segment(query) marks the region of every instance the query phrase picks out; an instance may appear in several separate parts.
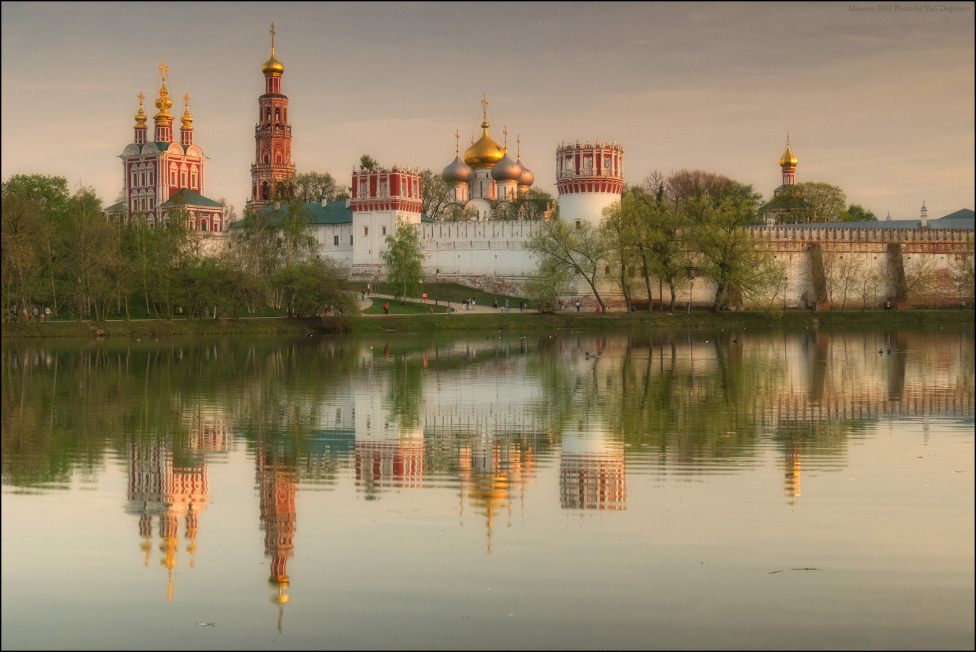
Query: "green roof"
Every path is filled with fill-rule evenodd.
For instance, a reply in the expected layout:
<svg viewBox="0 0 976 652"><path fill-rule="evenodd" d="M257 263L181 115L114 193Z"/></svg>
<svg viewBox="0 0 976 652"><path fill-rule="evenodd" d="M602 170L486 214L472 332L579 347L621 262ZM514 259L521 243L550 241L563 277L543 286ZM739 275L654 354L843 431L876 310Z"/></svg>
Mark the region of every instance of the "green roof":
<svg viewBox="0 0 976 652"><path fill-rule="evenodd" d="M211 208L222 208L223 205L217 202L192 191L187 189L182 189L174 194L165 202L160 207L166 207L173 206L177 200L189 206L199 206Z"/></svg>
<svg viewBox="0 0 976 652"><path fill-rule="evenodd" d="M321 201L304 203L305 210L309 225L315 226L352 224L353 213L350 207L346 206L346 199L341 199L327 202L323 207ZM258 214L269 219L273 223L288 218L290 205L282 202L277 210L274 204L270 204L261 209ZM420 221L427 223L435 221L423 213ZM228 226L232 228L243 226L243 220L239 220Z"/></svg>

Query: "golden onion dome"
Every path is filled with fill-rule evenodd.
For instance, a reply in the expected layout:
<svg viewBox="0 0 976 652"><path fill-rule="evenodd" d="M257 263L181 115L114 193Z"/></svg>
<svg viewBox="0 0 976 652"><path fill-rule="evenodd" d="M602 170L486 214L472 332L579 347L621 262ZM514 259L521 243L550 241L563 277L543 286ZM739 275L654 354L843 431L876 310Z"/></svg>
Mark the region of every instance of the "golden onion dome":
<svg viewBox="0 0 976 652"><path fill-rule="evenodd" d="M788 138L785 152L781 157L779 161L780 166L785 167L792 167L796 166L797 160L790 147L789 138Z"/></svg>
<svg viewBox="0 0 976 652"><path fill-rule="evenodd" d="M143 109L143 103L144 95L140 92L138 96L140 101L138 113L135 116L135 127L145 127L146 125L147 117Z"/></svg>
<svg viewBox="0 0 976 652"><path fill-rule="evenodd" d="M184 130L192 129L192 124L193 119L190 114L188 104L190 98L188 94L184 94L185 106L185 110L181 120Z"/></svg>
<svg viewBox="0 0 976 652"><path fill-rule="evenodd" d="M463 162L458 154L453 162L444 168L442 175L445 181L449 183L456 183L467 182L473 177L473 169Z"/></svg>
<svg viewBox="0 0 976 652"><path fill-rule="evenodd" d="M518 181L523 173L523 169L521 165L511 160L507 153L508 152L504 152L503 157L491 168L491 175L494 180L499 182L512 181Z"/></svg>
<svg viewBox="0 0 976 652"><path fill-rule="evenodd" d="M159 97L155 100L155 105L159 111L155 117L173 117L168 113L168 109L172 106L173 102L168 96L169 92L165 84L165 79L160 86Z"/></svg>
<svg viewBox="0 0 976 652"><path fill-rule="evenodd" d="M496 143L488 134L489 123L485 120L481 126L483 131L482 136L465 151L464 162L473 168L478 167L489 167L500 161L505 154L503 148Z"/></svg>
<svg viewBox="0 0 976 652"><path fill-rule="evenodd" d="M283 72L284 68L280 61L277 60L274 53L274 48L272 47L271 57L263 64L261 69L264 76L276 75L280 76Z"/></svg>

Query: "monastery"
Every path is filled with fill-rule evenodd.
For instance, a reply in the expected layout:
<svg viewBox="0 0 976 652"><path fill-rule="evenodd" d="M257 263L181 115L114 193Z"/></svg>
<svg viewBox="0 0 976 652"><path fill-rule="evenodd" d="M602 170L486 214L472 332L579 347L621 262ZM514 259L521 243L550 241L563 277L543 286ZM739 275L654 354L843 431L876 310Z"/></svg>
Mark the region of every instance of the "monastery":
<svg viewBox="0 0 976 652"><path fill-rule="evenodd" d="M538 265L527 245L541 220L494 220L491 212L530 189L536 179L517 151L515 161L508 154L507 138L501 146L490 137L486 100L483 96L482 136L462 153L457 142L455 156L442 172L453 204L472 217L466 221L437 221L422 213L420 169L405 167L372 169L352 168L349 199L306 203L304 208L320 252L348 266L353 279L377 280L386 275L381 253L399 218L416 227L422 247L427 275L505 294L519 294ZM851 223L781 224L790 209L806 204L795 186L797 161L787 136L786 150L779 161L784 179L771 201L760 209L766 224L749 228L786 263L786 277L777 292L784 307L830 307L832 300L827 288L812 279L823 277L825 259L856 257L866 273L904 279L906 269L931 256L945 286L931 302L939 306L966 300L949 288L950 269L958 258L972 254L973 211L960 211L940 219L928 220L924 204L918 220ZM154 138L148 141L142 94L134 128L134 141L122 152L124 202L105 209L108 215L144 213L154 225L162 221L177 202L185 205L191 228L206 233L211 246L223 246L228 229L240 228L241 221L226 225L223 206L204 196L204 154L194 142L188 97L185 93L180 141L174 143L165 63L161 64ZM273 220L286 219L289 205L274 198L286 195L296 169L291 159L292 129L288 119L288 97L282 91L283 64L276 57L272 24L270 58L260 67L265 81L255 128L255 160L251 166L252 190L246 207ZM619 201L624 188L624 151L620 143L563 143L556 147L556 182L560 218L570 223L599 225L604 209ZM714 288L690 272L678 301L710 305ZM607 281L602 284L601 295L610 308L624 309L622 294ZM635 303L668 303L660 288L650 296L635 282ZM567 297L592 308L596 300L581 283ZM891 287L880 287L873 305L892 294Z"/></svg>

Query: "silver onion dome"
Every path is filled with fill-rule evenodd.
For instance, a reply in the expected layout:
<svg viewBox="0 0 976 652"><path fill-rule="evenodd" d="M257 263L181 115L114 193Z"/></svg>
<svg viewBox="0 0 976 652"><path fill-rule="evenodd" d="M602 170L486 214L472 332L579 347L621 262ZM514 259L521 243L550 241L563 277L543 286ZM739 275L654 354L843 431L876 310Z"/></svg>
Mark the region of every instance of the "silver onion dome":
<svg viewBox="0 0 976 652"><path fill-rule="evenodd" d="M472 178L473 172L472 168L465 163L458 155L453 162L444 168L442 175L446 182L453 183L467 182Z"/></svg>
<svg viewBox="0 0 976 652"><path fill-rule="evenodd" d="M504 156L496 163L491 167L491 175L494 180L499 182L510 181L518 181L521 177L523 173L523 168L519 163L512 161L506 152Z"/></svg>
<svg viewBox="0 0 976 652"><path fill-rule="evenodd" d="M534 174L526 167L522 164L521 166L523 171L521 176L518 181L518 185L523 186L531 186L534 182Z"/></svg>

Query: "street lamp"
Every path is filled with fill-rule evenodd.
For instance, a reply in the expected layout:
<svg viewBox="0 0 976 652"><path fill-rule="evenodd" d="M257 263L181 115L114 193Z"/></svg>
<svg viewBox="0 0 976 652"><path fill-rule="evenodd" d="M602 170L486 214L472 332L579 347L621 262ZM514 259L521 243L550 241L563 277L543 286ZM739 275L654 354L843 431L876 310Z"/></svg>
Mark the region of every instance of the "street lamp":
<svg viewBox="0 0 976 652"><path fill-rule="evenodd" d="M688 307L687 313L690 314L692 306L693 300L693 293L694 281L697 275L698 271L696 267L692 266L688 266L686 269L688 277L691 281L691 286Z"/></svg>

